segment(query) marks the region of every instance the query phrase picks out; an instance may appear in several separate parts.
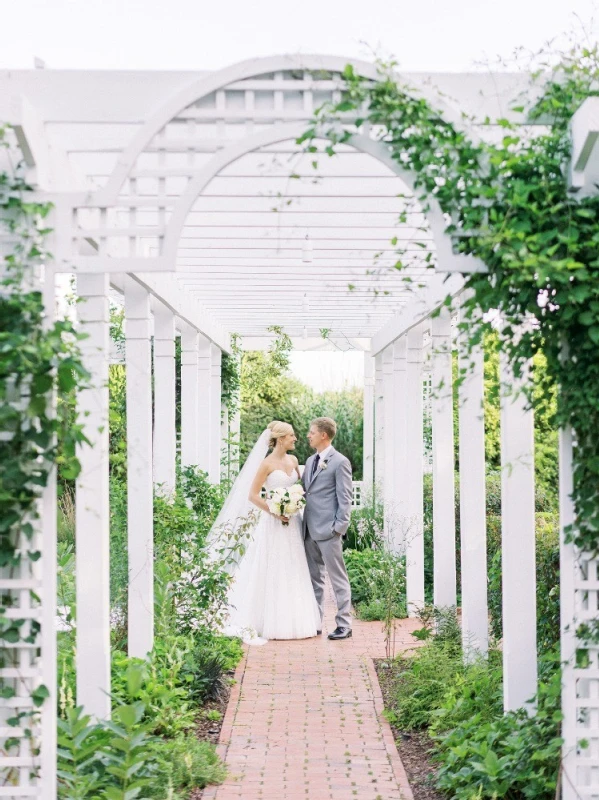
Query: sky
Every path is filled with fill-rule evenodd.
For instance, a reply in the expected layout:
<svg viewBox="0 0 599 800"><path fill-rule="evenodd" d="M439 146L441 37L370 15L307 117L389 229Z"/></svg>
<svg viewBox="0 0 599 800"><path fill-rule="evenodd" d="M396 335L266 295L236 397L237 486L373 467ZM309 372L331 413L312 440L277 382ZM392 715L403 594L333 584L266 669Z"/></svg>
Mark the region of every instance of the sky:
<svg viewBox="0 0 599 800"><path fill-rule="evenodd" d="M364 356L362 351L339 352L335 351L305 352L295 351L291 353L290 370L293 375L316 391L340 390L346 387L363 386L363 372Z"/></svg>
<svg viewBox="0 0 599 800"><path fill-rule="evenodd" d="M287 0L114 0L0 0L4 30L0 59L0 69L33 68L35 56L49 69L215 70L248 58L284 53L329 54L350 58L394 57L402 71L463 71L484 69L499 58L509 59L517 47L533 52L568 31L581 31L581 22L590 30L597 6L595 0L367 0L304 0L292 3ZM362 383L362 353L297 353L292 356L292 372L318 391Z"/></svg>
<svg viewBox="0 0 599 800"><path fill-rule="evenodd" d="M575 14L588 23L596 7L593 0L367 0L304 0L292 3L287 0L224 0L217 2L202 0L0 0L3 27L10 35L4 36L0 53L0 68L32 68L34 56L43 60L50 69L217 69L247 58L291 52L331 54L366 59L374 52L384 56L393 55L405 71L466 71L498 56L508 57L519 46L535 50L555 36L578 25Z"/></svg>

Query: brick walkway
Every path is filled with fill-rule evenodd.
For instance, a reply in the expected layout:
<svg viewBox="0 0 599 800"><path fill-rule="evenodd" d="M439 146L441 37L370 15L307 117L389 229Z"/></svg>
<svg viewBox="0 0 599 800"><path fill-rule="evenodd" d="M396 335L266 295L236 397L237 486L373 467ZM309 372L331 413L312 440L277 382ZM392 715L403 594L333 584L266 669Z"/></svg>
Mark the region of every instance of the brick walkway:
<svg viewBox="0 0 599 800"><path fill-rule="evenodd" d="M412 795L388 724L382 717L383 703L372 660L386 655L381 622L354 621L352 639L330 643L325 634L334 629L334 608L329 594L322 637L301 641L272 641L261 647L249 647L236 672L236 679L221 733L219 751L231 773L221 787L208 787L203 794L204 800L358 800L412 800ZM409 632L419 626L417 620L405 620L397 624L396 651L415 644Z"/></svg>

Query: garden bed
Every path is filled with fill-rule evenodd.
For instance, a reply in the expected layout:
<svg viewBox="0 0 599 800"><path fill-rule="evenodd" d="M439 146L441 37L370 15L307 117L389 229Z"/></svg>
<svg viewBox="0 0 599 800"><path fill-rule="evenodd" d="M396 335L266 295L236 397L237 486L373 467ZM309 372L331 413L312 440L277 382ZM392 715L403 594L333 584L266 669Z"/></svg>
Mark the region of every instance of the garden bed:
<svg viewBox="0 0 599 800"><path fill-rule="evenodd" d="M196 722L195 731L196 737L201 741L205 741L217 746L219 742L221 732L223 725L226 712L230 698L233 680L225 687L218 699L206 702ZM201 800L204 794L204 788L197 787L190 792L188 800ZM218 712L221 718L215 719L210 719L210 712ZM234 672L230 672L231 679L233 679Z"/></svg>
<svg viewBox="0 0 599 800"><path fill-rule="evenodd" d="M226 688L222 692L218 700L209 701L204 704L200 714L196 722L195 733L199 740L209 742L215 745L219 743L220 734L223 724L231 693L232 683L229 683ZM220 718L217 719L211 718L211 712L214 717L216 712L220 714ZM231 673L232 680L234 673Z"/></svg>
<svg viewBox="0 0 599 800"><path fill-rule="evenodd" d="M431 740L426 732L413 731L407 732L401 730L392 723L390 724L397 748L414 796L414 800L447 800L447 796L435 789L432 783L435 773L435 769L431 756ZM386 659L374 659L374 664L384 702L386 708L391 707L390 697L392 692L394 672L385 666L389 663Z"/></svg>

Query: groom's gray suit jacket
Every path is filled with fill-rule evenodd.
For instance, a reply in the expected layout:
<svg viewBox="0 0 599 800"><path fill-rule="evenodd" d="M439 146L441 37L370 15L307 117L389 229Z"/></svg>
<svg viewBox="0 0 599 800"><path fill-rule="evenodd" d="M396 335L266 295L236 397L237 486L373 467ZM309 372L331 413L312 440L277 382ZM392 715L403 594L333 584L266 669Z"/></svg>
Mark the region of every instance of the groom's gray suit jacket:
<svg viewBox="0 0 599 800"><path fill-rule="evenodd" d="M303 517L304 537L309 532L312 539L319 542L330 539L337 534L346 534L350 520L352 496L352 470L349 460L333 448L327 458L319 463L316 473L311 480L312 466L315 456L308 457L302 477L302 484L306 493L306 504Z"/></svg>

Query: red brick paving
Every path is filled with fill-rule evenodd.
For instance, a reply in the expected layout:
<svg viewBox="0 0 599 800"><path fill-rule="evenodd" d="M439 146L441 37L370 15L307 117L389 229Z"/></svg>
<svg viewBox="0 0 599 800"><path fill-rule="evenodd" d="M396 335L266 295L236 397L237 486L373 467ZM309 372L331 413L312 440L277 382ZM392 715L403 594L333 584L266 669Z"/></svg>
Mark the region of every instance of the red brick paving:
<svg viewBox="0 0 599 800"><path fill-rule="evenodd" d="M203 800L389 800L414 800L388 724L382 716L383 701L371 659L386 656L381 622L354 621L352 639L330 643L325 634L334 629L334 608L329 591L322 637L300 641L271 641L263 646L249 647L236 672L236 679L222 728L218 749L229 770L229 777L222 786L205 788ZM420 624L415 620L403 620L397 623L396 651L415 645L410 633Z"/></svg>

